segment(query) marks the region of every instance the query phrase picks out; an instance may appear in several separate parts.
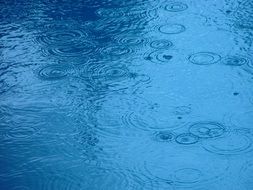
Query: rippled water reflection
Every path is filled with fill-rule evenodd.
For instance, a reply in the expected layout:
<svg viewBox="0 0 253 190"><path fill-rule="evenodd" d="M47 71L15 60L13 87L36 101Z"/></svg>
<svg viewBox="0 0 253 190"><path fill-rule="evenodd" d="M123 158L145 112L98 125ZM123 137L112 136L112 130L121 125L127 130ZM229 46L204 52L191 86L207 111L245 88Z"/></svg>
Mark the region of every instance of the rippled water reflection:
<svg viewBox="0 0 253 190"><path fill-rule="evenodd" d="M1 0L0 5L0 164L0 189L7 190L170 190L192 189L197 190L253 190L253 100L252 96L253 70L252 46L253 4L251 0L216 0L212 1L158 0L33 0Z"/></svg>

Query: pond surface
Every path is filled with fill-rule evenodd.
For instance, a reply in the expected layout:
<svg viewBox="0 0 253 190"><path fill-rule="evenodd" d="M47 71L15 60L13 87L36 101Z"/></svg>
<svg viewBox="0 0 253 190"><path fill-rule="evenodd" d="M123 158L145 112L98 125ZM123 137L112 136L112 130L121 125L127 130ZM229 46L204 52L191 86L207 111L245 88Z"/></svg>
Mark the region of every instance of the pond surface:
<svg viewBox="0 0 253 190"><path fill-rule="evenodd" d="M162 0L0 0L0 167L0 189L5 190L186 190L253 190L253 49L253 0L180 0L176 1Z"/></svg>

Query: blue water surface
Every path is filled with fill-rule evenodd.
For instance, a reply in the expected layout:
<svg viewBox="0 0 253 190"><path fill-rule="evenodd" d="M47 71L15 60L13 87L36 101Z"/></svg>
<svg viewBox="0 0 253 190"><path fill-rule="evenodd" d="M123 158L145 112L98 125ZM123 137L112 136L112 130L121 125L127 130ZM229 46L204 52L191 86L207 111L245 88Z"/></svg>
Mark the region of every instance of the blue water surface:
<svg viewBox="0 0 253 190"><path fill-rule="evenodd" d="M0 0L0 190L253 190L253 47L253 0Z"/></svg>

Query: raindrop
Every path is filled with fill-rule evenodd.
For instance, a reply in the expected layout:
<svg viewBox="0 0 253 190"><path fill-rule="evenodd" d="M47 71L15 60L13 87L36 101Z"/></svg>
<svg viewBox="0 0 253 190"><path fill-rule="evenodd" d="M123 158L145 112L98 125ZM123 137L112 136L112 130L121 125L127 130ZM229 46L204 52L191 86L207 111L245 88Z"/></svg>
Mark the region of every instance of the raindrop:
<svg viewBox="0 0 253 190"><path fill-rule="evenodd" d="M63 79L67 77L69 73L69 69L71 69L67 66L61 65L49 65L39 70L38 74L39 78L43 79L44 80L58 80Z"/></svg>

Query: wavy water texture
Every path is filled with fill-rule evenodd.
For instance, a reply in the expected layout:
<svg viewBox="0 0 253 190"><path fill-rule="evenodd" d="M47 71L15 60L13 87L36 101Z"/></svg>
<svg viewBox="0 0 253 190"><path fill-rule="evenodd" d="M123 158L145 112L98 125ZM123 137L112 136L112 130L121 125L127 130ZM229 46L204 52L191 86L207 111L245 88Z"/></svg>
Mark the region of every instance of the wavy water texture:
<svg viewBox="0 0 253 190"><path fill-rule="evenodd" d="M253 108L252 88L253 78L253 31L253 0L248 0L66 0L0 0L0 190L192 190L253 190Z"/></svg>

